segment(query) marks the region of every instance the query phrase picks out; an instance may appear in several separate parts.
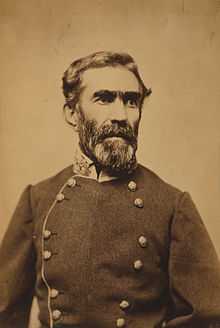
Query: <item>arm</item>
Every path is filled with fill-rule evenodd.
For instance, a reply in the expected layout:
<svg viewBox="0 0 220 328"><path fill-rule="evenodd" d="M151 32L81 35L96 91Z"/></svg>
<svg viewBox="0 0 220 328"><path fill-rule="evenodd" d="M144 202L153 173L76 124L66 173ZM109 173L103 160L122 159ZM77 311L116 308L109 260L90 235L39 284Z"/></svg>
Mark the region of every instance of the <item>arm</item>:
<svg viewBox="0 0 220 328"><path fill-rule="evenodd" d="M170 317L165 327L220 328L220 264L216 252L205 227L195 206L188 193L183 193L178 205L171 227L171 237L169 266L171 301L171 309Z"/></svg>
<svg viewBox="0 0 220 328"><path fill-rule="evenodd" d="M24 328L28 326L28 320L33 296L35 280L35 256L32 243L32 231L33 227L32 214L30 202L30 185L24 191L17 206L2 243L0 250L0 328L10 328L14 327L19 328Z"/></svg>

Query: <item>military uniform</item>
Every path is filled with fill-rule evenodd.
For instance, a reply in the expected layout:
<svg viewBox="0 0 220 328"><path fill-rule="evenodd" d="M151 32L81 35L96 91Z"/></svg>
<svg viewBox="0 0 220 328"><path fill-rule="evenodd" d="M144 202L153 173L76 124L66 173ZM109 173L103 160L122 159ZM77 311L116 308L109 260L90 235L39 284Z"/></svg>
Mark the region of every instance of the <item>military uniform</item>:
<svg viewBox="0 0 220 328"><path fill-rule="evenodd" d="M100 328L126 327L131 328L180 327L196 327L215 328L220 327L220 268L218 258L202 221L188 193L182 192L161 180L157 175L140 165L133 173L118 179L110 179L103 177L102 183L91 178L83 165L77 168L68 167L55 176L37 184L26 188L19 202L2 244L0 255L0 328L22 328L27 327L29 312L33 295L37 297L40 311L39 316L42 327Z"/></svg>

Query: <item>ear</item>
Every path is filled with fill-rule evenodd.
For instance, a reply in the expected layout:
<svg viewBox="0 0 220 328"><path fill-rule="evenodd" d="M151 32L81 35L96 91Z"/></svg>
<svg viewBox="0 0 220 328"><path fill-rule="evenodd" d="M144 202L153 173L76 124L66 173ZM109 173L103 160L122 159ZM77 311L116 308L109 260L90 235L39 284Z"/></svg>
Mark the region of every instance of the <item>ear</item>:
<svg viewBox="0 0 220 328"><path fill-rule="evenodd" d="M74 129L77 133L79 129L79 119L77 111L77 109L73 108L75 109L68 107L70 106L66 105L64 107L64 114L66 122L72 126L73 126Z"/></svg>

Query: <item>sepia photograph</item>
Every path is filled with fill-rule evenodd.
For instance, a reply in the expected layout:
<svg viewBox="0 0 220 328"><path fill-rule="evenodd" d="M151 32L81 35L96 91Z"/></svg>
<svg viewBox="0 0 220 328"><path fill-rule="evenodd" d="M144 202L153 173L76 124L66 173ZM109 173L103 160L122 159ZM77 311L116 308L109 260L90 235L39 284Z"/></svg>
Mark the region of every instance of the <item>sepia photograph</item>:
<svg viewBox="0 0 220 328"><path fill-rule="evenodd" d="M220 0L109 0L78 1L64 0L22 0L18 2L2 0L0 4L1 47L0 169L1 183L0 214L0 328L220 328L220 110Z"/></svg>

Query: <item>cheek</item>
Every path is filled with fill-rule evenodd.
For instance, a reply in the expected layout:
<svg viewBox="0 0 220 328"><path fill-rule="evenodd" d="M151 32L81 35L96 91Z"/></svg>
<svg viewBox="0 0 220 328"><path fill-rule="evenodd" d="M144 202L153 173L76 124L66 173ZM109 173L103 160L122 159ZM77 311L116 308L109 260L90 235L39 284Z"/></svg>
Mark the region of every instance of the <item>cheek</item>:
<svg viewBox="0 0 220 328"><path fill-rule="evenodd" d="M87 117L86 115L87 120L95 120L97 125L97 127L98 127L104 123L107 119L108 117L106 113L105 112L105 111L98 109L100 110L95 110L95 107L92 112L87 113Z"/></svg>
<svg viewBox="0 0 220 328"><path fill-rule="evenodd" d="M139 110L136 110L134 109L128 112L128 120L131 126L133 127L138 125L139 123L140 118L140 114Z"/></svg>
<svg viewBox="0 0 220 328"><path fill-rule="evenodd" d="M108 111L104 110L101 106L94 103L92 103L88 101L83 101L85 102L82 102L83 113L85 117L86 120L95 120L97 123L99 125L103 123L103 121L105 121L107 117Z"/></svg>

